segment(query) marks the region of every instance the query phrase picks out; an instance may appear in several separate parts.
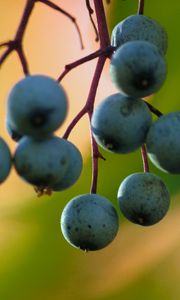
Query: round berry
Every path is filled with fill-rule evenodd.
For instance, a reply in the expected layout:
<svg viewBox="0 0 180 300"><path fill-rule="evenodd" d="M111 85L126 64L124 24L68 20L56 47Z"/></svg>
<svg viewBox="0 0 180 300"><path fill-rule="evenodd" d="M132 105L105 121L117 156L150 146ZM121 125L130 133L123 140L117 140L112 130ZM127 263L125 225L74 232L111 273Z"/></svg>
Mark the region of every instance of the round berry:
<svg viewBox="0 0 180 300"><path fill-rule="evenodd" d="M62 232L66 240L73 246L87 251L92 250L98 250L103 248L113 241L117 233L119 225L118 216L116 211L111 202L105 198L99 195L95 194L85 194L76 197L71 200L65 207L62 213L60 223Z"/></svg>
<svg viewBox="0 0 180 300"><path fill-rule="evenodd" d="M160 221L166 214L169 208L170 200L169 193L166 186L163 182L159 177L152 173L147 172L145 173L135 173L125 178L121 184L118 191L118 198L119 206L124 216L132 222L140 225L147 226L152 225Z"/></svg>
<svg viewBox="0 0 180 300"><path fill-rule="evenodd" d="M4 182L8 176L10 172L12 165L12 159L9 147L8 146L4 140L0 137L0 183Z"/></svg>
<svg viewBox="0 0 180 300"><path fill-rule="evenodd" d="M111 42L112 46L114 46L118 47L127 42L131 41L140 40L144 40L152 43L157 46L157 47L163 55L165 54L167 50L168 42L167 34L163 27L155 20L147 16L138 14L140 15L133 15L129 16L114 27L111 37Z"/></svg>
<svg viewBox="0 0 180 300"><path fill-rule="evenodd" d="M151 43L144 41L131 41L133 42L128 42L118 48L112 56L110 68L110 75L112 80L120 91L128 95L135 97L144 97L150 95L159 90L163 83L166 77L166 63L164 57L160 53L157 47Z"/></svg>
<svg viewBox="0 0 180 300"><path fill-rule="evenodd" d="M69 166L69 150L67 146L67 141L61 138L53 136L45 139L39 140L35 140L30 137L24 136L20 141L16 149L14 157L14 162L15 168L17 172L23 179L31 184L41 187L50 187L60 181L63 177L65 173Z"/></svg>
<svg viewBox="0 0 180 300"><path fill-rule="evenodd" d="M180 174L180 139L179 141L180 133L180 112L175 112L167 114L161 117L155 122L152 125L147 135L146 143L147 145L148 156L155 166L166 172L176 174Z"/></svg>
<svg viewBox="0 0 180 300"><path fill-rule="evenodd" d="M98 105L93 114L91 124L93 135L97 143L102 147L107 150L111 152L122 153L127 153L135 150L142 145L145 141L146 135L149 128L151 124L152 117L150 112L147 106L142 99L130 97L118 93L112 95L108 97Z"/></svg>
<svg viewBox="0 0 180 300"><path fill-rule="evenodd" d="M51 134L54 131L61 125L65 118L67 111L67 99L65 93L63 89L58 83L58 82L51 78L43 75L32 75L25 78L19 81L12 89L8 97L7 108L7 116L10 122L17 130L20 134L25 135L29 135L35 137L40 137Z"/></svg>
<svg viewBox="0 0 180 300"><path fill-rule="evenodd" d="M82 156L80 152L77 147L73 144L71 142L67 141L67 145L69 153L69 165L62 179L52 186L52 189L55 191L61 191L68 188L74 184L78 179L81 173L83 165L83 161Z"/></svg>

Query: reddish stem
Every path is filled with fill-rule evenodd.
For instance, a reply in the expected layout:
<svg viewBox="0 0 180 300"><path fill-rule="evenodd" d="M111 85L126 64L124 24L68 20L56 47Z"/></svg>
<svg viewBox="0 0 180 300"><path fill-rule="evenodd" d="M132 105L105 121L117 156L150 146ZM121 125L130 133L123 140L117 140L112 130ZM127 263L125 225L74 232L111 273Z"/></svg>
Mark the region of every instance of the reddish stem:
<svg viewBox="0 0 180 300"><path fill-rule="evenodd" d="M109 35L108 30L106 19L103 2L102 0L95 0L93 1L94 3L97 20L99 35L100 40L100 44L101 48L105 48L109 46L110 46L110 39Z"/></svg>
<svg viewBox="0 0 180 300"><path fill-rule="evenodd" d="M74 24L75 28L76 26L77 34L78 32L81 48L81 49L85 49L84 48L83 42L80 29L76 21L75 17L74 17L66 11L54 3L48 0L36 0L34 1L43 3L53 9L59 12L60 12L70 19Z"/></svg>
<svg viewBox="0 0 180 300"><path fill-rule="evenodd" d="M65 132L63 136L63 138L65 138L67 139L69 135L75 126L82 117L87 113L92 113L93 111L94 103L97 89L100 77L106 60L106 57L103 56L99 58L97 64L93 78L90 89L88 97L86 102L84 106L81 110L75 117L71 122Z"/></svg>
<svg viewBox="0 0 180 300"><path fill-rule="evenodd" d="M144 13L144 1L146 0L139 0L138 9L137 14L143 15Z"/></svg>
<svg viewBox="0 0 180 300"><path fill-rule="evenodd" d="M36 1L37 0L27 0L26 3L26 5L21 19L16 33L15 38L14 40L17 41L23 42L22 41L25 31L26 28L31 14L34 7L34 5Z"/></svg>
<svg viewBox="0 0 180 300"><path fill-rule="evenodd" d="M104 49L100 49L91 54L80 59L72 63L65 66L64 70L61 74L57 80L59 82L73 69L85 63L103 55L107 56L109 57L112 53L116 47L110 46Z"/></svg>
<svg viewBox="0 0 180 300"><path fill-rule="evenodd" d="M143 163L144 172L149 172L149 168L148 159L147 152L145 144L143 146L142 144L141 151L141 152Z"/></svg>
<svg viewBox="0 0 180 300"><path fill-rule="evenodd" d="M68 137L72 130L80 119L87 113L88 113L89 119L91 123L91 119L94 107L95 98L99 82L103 69L105 62L107 57L103 56L101 56L98 60L97 64L93 78L90 89L88 97L85 105L83 108L76 116L69 125L63 137L64 138L68 138ZM99 152L98 149L97 145L92 135L92 132L90 127L91 137L92 158L92 178L91 189L91 193L96 193L97 186L98 170L98 158L101 157L102 159L102 157Z"/></svg>

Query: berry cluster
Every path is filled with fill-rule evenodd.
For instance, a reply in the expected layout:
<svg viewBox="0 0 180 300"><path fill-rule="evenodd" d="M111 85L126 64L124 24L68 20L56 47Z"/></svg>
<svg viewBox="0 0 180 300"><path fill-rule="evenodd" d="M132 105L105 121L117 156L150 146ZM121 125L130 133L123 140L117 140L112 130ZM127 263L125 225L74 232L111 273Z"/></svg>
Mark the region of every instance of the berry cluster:
<svg viewBox="0 0 180 300"><path fill-rule="evenodd" d="M179 112L174 113L161 117L153 124L150 110L147 104L142 98L149 96L157 91L162 85L166 77L166 62L164 56L167 49L167 35L164 29L154 20L146 16L140 14L130 16L115 26L112 32L111 42L116 48L111 58L110 71L110 77L120 92L109 96L100 103L93 113L91 124L93 135L98 145L113 153L129 153L141 147L144 149L144 159L147 159L146 154L145 143L147 146L147 151L148 155L154 164L164 170L171 173L180 173L178 161L179 145L176 141L180 131ZM118 203L122 213L126 218L135 223L146 226L155 224L163 218L169 209L170 199L169 193L167 187L159 177L154 174L149 172L147 162L146 163L144 173L134 173L125 178L120 185L118 192Z"/></svg>
<svg viewBox="0 0 180 300"><path fill-rule="evenodd" d="M82 168L82 157L80 152L75 145L68 141L53 134L56 129L60 127L66 116L67 112L67 98L62 86L58 84L55 80L49 77L41 75L28 76L17 83L12 89L8 97L7 110L7 119L6 117L7 128L11 136L18 144L13 159L15 168L18 174L26 181L31 184L36 186L39 192L61 191L71 186L79 178Z"/></svg>
<svg viewBox="0 0 180 300"><path fill-rule="evenodd" d="M80 152L77 147L68 140L70 132L84 114L88 113L91 126L93 166L93 176L91 192L86 194L77 196L67 203L62 213L60 223L62 232L66 240L75 247L85 250L98 250L103 248L113 241L118 231L119 225L118 214L110 201L96 193L98 162L98 158L103 158L98 149L98 145L109 152L121 154L131 152L141 148L144 165L144 172L131 174L120 184L117 197L120 209L126 218L134 223L145 226L153 225L161 220L167 213L170 203L170 197L167 187L157 175L149 172L147 156L160 169L173 174L180 173L180 145L177 141L180 133L180 112L174 112L164 116L143 99L159 90L165 81L167 70L165 56L167 49L167 35L164 29L154 20L142 14L132 15L116 25L112 33L110 46L104 11L103 1L94 1L97 18L101 46L100 50L68 66L57 81L45 75L29 75L25 57L21 55L23 69L26 77L15 84L8 97L7 106L6 127L12 139L18 143L13 158L4 139L0 139L0 155L1 159L0 182L4 181L7 177L13 164L18 174L24 180L35 187L39 195L46 193L49 194L53 191L61 191L72 186L80 176L83 165L83 160ZM59 128L65 119L68 108L66 93L58 81L62 80L69 70L95 57L99 57L89 94L86 104L70 124L62 138L55 136L54 132ZM111 58L110 69L110 76L112 81L120 92L109 96L94 109L94 101L99 80L106 58ZM152 112L156 113L160 118L152 124ZM89 1L86 1L90 16L92 12ZM3 43L11 49L12 43ZM36 0L31 0L27 3L34 4ZM16 48L17 53L21 48Z"/></svg>

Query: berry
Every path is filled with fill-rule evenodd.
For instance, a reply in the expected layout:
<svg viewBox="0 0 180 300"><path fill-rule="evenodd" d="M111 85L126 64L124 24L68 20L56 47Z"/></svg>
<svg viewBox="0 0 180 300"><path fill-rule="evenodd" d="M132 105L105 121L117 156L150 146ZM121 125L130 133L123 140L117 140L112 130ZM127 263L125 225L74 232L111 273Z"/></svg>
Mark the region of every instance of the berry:
<svg viewBox="0 0 180 300"><path fill-rule="evenodd" d="M118 216L115 209L110 201L103 197L99 195L95 194L85 194L76 197L71 200L65 207L62 213L60 222L62 232L66 240L73 246L87 251L90 250L98 250L103 248L113 241L117 233L119 225Z"/></svg>
<svg viewBox="0 0 180 300"><path fill-rule="evenodd" d="M60 191L70 187L71 186L76 182L80 175L82 170L83 163L82 156L80 152L75 145L74 145L68 141L67 140L67 145L69 153L69 165L62 179L52 186L52 189L55 191Z"/></svg>
<svg viewBox="0 0 180 300"><path fill-rule="evenodd" d="M150 95L155 92L159 90L163 83L166 77L166 63L164 57L160 53L157 47L151 43L144 41L131 41L133 42L128 42L118 48L112 56L110 68L110 75L112 80L120 91L128 95L135 97L144 97Z"/></svg>
<svg viewBox="0 0 180 300"><path fill-rule="evenodd" d="M108 97L102 102L98 105L93 114L91 123L93 135L97 143L105 149L111 152L120 153L125 153L130 152L135 150L143 144L145 140L147 132L151 124L151 114L147 106L142 99L128 97L124 95L118 93L112 95Z"/></svg>
<svg viewBox="0 0 180 300"><path fill-rule="evenodd" d="M12 165L12 159L10 151L8 146L5 141L1 138L0 139L0 183L4 182L5 180L8 176L10 172Z"/></svg>
<svg viewBox="0 0 180 300"><path fill-rule="evenodd" d="M154 165L164 171L176 174L180 174L180 139L179 141L180 133L180 112L175 112L167 114L161 117L151 126L146 139L148 155L150 159Z"/></svg>
<svg viewBox="0 0 180 300"><path fill-rule="evenodd" d="M50 187L60 181L63 177L65 173L69 166L69 151L66 140L53 136L45 139L39 140L35 140L30 137L24 136L20 141L16 149L14 159L14 163L17 173L25 180L31 184L41 187Z"/></svg>
<svg viewBox="0 0 180 300"><path fill-rule="evenodd" d="M34 75L32 76L28 76L17 83L12 89L10 93L8 98L7 109L7 117L9 121L17 130L20 134L25 135L29 135L35 137L41 137L50 134L60 126L64 120L67 112L67 101L65 93L62 87L53 79L49 77L42 75Z"/></svg>
<svg viewBox="0 0 180 300"><path fill-rule="evenodd" d="M152 225L160 221L165 215L169 209L170 199L169 193L166 186L163 182L159 177L152 173L146 172L148 173L135 173L125 178L121 184L118 191L118 198L119 206L124 216L132 222L140 225L147 226Z"/></svg>
<svg viewBox="0 0 180 300"><path fill-rule="evenodd" d="M112 46L114 46L118 47L125 43L130 41L141 40L145 40L152 43L157 46L157 48L162 52L160 53L165 54L167 50L168 42L167 34L163 27L155 20L149 17L142 15L138 14L140 15L133 15L129 16L114 27L111 37L111 42Z"/></svg>

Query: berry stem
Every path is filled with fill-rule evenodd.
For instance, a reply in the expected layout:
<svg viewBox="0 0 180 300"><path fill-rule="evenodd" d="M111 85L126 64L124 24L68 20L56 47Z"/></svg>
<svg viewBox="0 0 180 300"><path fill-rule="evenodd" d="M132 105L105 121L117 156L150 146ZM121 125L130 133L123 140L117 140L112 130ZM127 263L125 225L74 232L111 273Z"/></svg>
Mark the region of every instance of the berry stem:
<svg viewBox="0 0 180 300"><path fill-rule="evenodd" d="M65 65L64 71L61 74L58 78L57 81L59 82L73 69L79 66L98 57L105 55L106 56L110 56L114 50L116 48L112 46L109 46L104 49L100 49L91 54L80 59L72 63Z"/></svg>
<svg viewBox="0 0 180 300"><path fill-rule="evenodd" d="M101 56L98 60L95 71L92 81L87 100L84 106L71 122L67 128L63 136L63 138L68 138L71 132L80 119L87 113L91 115L93 111L95 98L97 89L99 82L100 77L106 60L106 58L105 56Z"/></svg>
<svg viewBox="0 0 180 300"><path fill-rule="evenodd" d="M155 115L159 117L163 116L163 113L161 112L153 106L148 102L147 103L144 99L144 101L148 107L151 112L155 114Z"/></svg>
<svg viewBox="0 0 180 300"><path fill-rule="evenodd" d="M137 14L142 15L144 14L144 4L145 0L139 0L138 9L138 10Z"/></svg>
<svg viewBox="0 0 180 300"><path fill-rule="evenodd" d="M143 146L142 144L141 151L142 158L143 164L144 172L149 172L149 168L148 159L147 152L145 144Z"/></svg>

